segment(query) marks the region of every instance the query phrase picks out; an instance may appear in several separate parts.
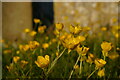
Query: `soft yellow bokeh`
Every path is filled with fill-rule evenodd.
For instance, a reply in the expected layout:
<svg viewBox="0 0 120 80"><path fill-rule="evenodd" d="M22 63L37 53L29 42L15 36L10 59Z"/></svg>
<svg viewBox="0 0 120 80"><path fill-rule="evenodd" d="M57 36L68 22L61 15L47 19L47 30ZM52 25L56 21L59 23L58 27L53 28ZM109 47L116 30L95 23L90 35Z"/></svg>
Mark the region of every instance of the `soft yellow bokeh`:
<svg viewBox="0 0 120 80"><path fill-rule="evenodd" d="M102 42L101 46L102 50L106 52L110 51L112 47L111 43L107 42Z"/></svg>

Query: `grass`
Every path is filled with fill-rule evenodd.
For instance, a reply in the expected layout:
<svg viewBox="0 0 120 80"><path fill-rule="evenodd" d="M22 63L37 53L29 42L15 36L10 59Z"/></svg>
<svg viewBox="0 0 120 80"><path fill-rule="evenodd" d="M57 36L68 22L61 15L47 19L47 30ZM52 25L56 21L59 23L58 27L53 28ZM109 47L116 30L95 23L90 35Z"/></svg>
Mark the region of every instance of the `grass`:
<svg viewBox="0 0 120 80"><path fill-rule="evenodd" d="M81 68L82 70L81 74L79 74L80 68L75 69L73 69L74 66L77 59L79 55L75 49L73 50L68 54L68 49L66 49L62 56L56 61L56 63L50 71L49 74L46 74L48 70L51 66L51 64L57 57L56 52L58 51L57 48L58 42L59 40L53 32L51 34L47 34L47 30L43 33L36 32L38 33L34 36L34 40L39 42L40 46L39 46L33 50L36 51L32 55L33 51L27 50L28 51L24 51L20 50L19 47L20 44L28 44L28 42L26 41L22 41L25 43L17 43L17 47L12 46L12 43L9 41L4 41L2 47L3 54L2 55L2 77L6 79L10 78L19 79L23 79L23 80L27 78L31 79L34 78L41 78L45 79L50 78L59 78L68 79L72 70L73 70L73 74L72 74L71 78L86 78L95 70L95 66L97 66L93 63L94 64L89 64L86 60L88 58L88 54L91 53L95 55L95 58L98 58L103 59L102 51L101 47L101 43L104 41L106 41L112 43L112 48L109 52L109 54L116 53L119 55L120 49L118 51L117 48L120 48L120 44L119 37L117 39L112 32L112 29L104 31L101 31L99 27L99 29L95 31L99 31L98 30L101 32L93 32L92 36L88 33L93 30L91 30L86 32L83 32L79 35L87 35L86 38L86 40L81 43L81 47L84 46L89 48L89 50L84 57L85 57L85 59L84 61L83 59ZM120 72L119 74L120 66L120 62L119 64L120 59L120 55L119 57L115 57L114 59L110 59L109 57L106 57L106 62L107 62L104 67L102 67L99 69L105 68L105 76L101 77L101 78L97 75L98 71L98 70L89 78L98 78L103 79L120 78ZM46 56L44 55L49 55L50 57L50 62L48 66L43 69L43 68L38 67L35 63L35 60L36 62L38 56ZM64 50L65 46L61 43L59 46L59 54ZM19 62L22 60L24 60L28 62L24 67L21 67L21 63ZM19 56L20 58L17 62L16 64L13 60L14 55L15 56ZM42 47L43 43L48 43L49 45L49 47L45 49ZM51 42L52 38L56 39L56 42ZM80 59L77 64L80 67L81 61L80 63ZM11 52L7 52L5 53L6 50L11 50ZM20 51L19 55L18 53L17 55L16 51ZM11 68L10 65L12 62L13 66ZM5 66L10 66L8 67L12 69L9 69ZM7 45L8 47L5 46Z"/></svg>

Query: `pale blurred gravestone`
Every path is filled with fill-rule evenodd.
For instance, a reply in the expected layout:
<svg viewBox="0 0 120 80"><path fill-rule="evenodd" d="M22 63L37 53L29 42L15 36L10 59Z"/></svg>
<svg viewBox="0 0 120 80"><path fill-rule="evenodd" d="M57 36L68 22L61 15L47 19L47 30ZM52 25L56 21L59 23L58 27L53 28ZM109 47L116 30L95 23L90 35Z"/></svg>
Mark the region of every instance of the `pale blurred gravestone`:
<svg viewBox="0 0 120 80"><path fill-rule="evenodd" d="M61 22L65 24L65 26L69 26L71 24L80 24L82 26L89 26L93 28L99 27L102 26L106 26L108 24L112 25L112 24L111 20L115 18L117 19L118 17L118 3L104 2L99 3L93 2L56 2L55 1L54 6L55 22L58 23L56 22Z"/></svg>
<svg viewBox="0 0 120 80"><path fill-rule="evenodd" d="M11 41L15 41L17 38L17 40L21 40L24 36L22 34L25 28L33 29L32 28L32 7L30 2L3 2L2 5L2 24L3 22L2 27L3 39L6 39Z"/></svg>

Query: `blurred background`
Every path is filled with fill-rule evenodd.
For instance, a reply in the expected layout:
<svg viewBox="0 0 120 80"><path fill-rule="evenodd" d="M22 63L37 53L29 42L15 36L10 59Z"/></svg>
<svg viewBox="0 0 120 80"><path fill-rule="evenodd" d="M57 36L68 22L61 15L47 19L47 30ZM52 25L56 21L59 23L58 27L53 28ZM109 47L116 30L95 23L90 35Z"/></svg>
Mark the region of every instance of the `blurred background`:
<svg viewBox="0 0 120 80"><path fill-rule="evenodd" d="M92 48L95 46L97 47L99 43L99 45L100 45L99 39L101 38L101 40L102 42L102 37L99 35L103 36L109 40L114 42L117 46L117 42L118 36L119 36L117 32L118 28L119 18L120 8L120 3L110 2L3 2L1 3L0 1L0 34L0 39L7 40L12 42L21 41L27 38L30 40L29 38L25 36L25 34L24 30L26 29L35 30L34 32L38 30L38 26L43 25L41 26L46 25L47 29L47 31L51 33L53 31L55 22L56 23L63 23L65 27L63 28L67 30L70 25L74 25L78 24L83 27L90 27L91 29L91 31L96 31L96 33L103 33L101 34L97 34L93 35L93 39L94 39L94 36L97 36L97 39L92 41L94 42L94 41L96 42L93 46L93 43L91 43L92 38L88 38L88 42L90 42L90 43L91 49L95 49L96 54L100 52L100 47L98 48ZM105 37L104 34L107 34L98 30L101 28L103 27L103 31L107 30L110 34L110 29L112 26L115 37L116 35L117 34L117 38L113 39L113 35L109 34L108 33ZM34 19L40 19L41 24L39 25L38 23L37 26L34 22ZM0 54L0 63L2 63L2 54ZM2 53L2 49L0 48L1 53ZM0 73L1 71L3 69L0 69ZM6 57L8 60L9 54L8 57ZM42 40L38 38L40 37L37 38L40 40ZM6 63L5 60L4 63ZM98 44L97 41L99 42ZM14 47L14 42L13 45ZM0 46L2 45L1 43ZM116 70L117 72L117 67ZM1 68L1 64L0 66Z"/></svg>
<svg viewBox="0 0 120 80"><path fill-rule="evenodd" d="M118 19L118 3L108 2L87 2L50 2L3 2L2 5L2 27L3 39L5 39L9 40L14 41L17 39L19 39L19 41L22 37L23 36L22 33L25 28L33 29L35 25L33 22L33 19L36 18L40 19L42 23L42 25L47 25L45 26L50 27L54 25L54 23L61 23L65 24L66 28L71 24L79 24L82 26L90 26L94 31L95 29L95 28L108 25L113 25L114 20Z"/></svg>

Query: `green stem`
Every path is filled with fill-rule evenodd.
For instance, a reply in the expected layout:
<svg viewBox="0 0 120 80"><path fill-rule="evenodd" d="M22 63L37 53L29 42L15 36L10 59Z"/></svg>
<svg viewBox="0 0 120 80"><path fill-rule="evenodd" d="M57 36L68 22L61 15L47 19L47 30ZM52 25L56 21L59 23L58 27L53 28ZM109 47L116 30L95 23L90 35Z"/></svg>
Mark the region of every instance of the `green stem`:
<svg viewBox="0 0 120 80"><path fill-rule="evenodd" d="M55 59L52 63L50 68L48 69L47 74L49 74L49 73L56 63L58 59L62 56L66 49L65 47L64 49L60 54L59 56L55 58Z"/></svg>
<svg viewBox="0 0 120 80"><path fill-rule="evenodd" d="M57 48L59 54L59 40L58 42L58 45Z"/></svg>
<svg viewBox="0 0 120 80"><path fill-rule="evenodd" d="M32 53L33 55L36 51L36 48Z"/></svg>
<svg viewBox="0 0 120 80"><path fill-rule="evenodd" d="M106 58L106 56L104 56L104 61Z"/></svg>
<svg viewBox="0 0 120 80"><path fill-rule="evenodd" d="M106 58L106 56L104 56L104 61ZM104 75L104 80L105 80L105 76ZM104 68L105 70L105 67Z"/></svg>
<svg viewBox="0 0 120 80"><path fill-rule="evenodd" d="M79 76L82 72L82 57L81 55L80 63L80 67Z"/></svg>
<svg viewBox="0 0 120 80"><path fill-rule="evenodd" d="M80 59L80 54L79 57L78 57L76 62L75 65L74 64L73 69L71 72L68 80L70 80L74 71L74 67L75 66L76 66L78 62Z"/></svg>
<svg viewBox="0 0 120 80"><path fill-rule="evenodd" d="M59 54L59 51L60 43L58 39L58 44L57 49ZM60 34L57 36L60 37Z"/></svg>
<svg viewBox="0 0 120 80"><path fill-rule="evenodd" d="M90 72L91 73L92 64L91 63L89 67L90 67L89 73Z"/></svg>
<svg viewBox="0 0 120 80"><path fill-rule="evenodd" d="M26 74L26 77L30 71L31 71L32 67L30 67L30 68Z"/></svg>
<svg viewBox="0 0 120 80"><path fill-rule="evenodd" d="M45 78L45 80L47 79L47 75L45 69L43 67L42 71L43 70Z"/></svg>
<svg viewBox="0 0 120 80"><path fill-rule="evenodd" d="M94 73L97 69L96 69L87 77L87 80L88 80L89 77L90 78Z"/></svg>
<svg viewBox="0 0 120 80"><path fill-rule="evenodd" d="M74 71L74 68L71 72L68 80L70 80Z"/></svg>

